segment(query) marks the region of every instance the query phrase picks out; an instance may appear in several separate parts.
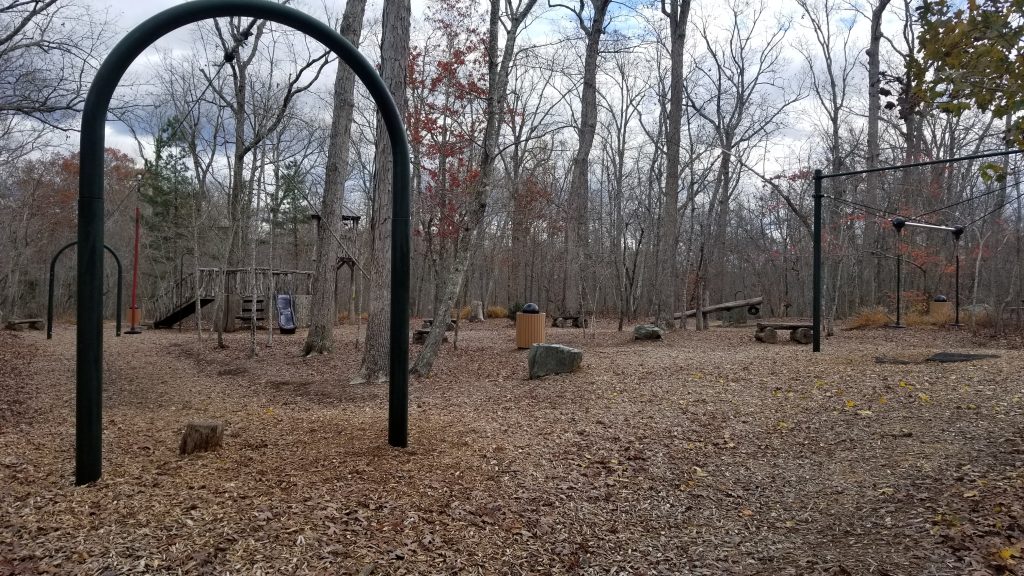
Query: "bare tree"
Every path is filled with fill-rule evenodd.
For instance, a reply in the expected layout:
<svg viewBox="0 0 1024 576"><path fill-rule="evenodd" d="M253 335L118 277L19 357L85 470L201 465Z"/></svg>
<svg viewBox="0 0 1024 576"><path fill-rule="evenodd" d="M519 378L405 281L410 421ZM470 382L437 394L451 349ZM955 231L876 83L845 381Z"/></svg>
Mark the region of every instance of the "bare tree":
<svg viewBox="0 0 1024 576"><path fill-rule="evenodd" d="M710 233L705 241L709 248L703 256L703 269L718 272L713 276L701 274L711 280L709 290L717 299L726 296L726 282L730 204L740 183L736 170L737 158L749 153L749 147L779 129L782 114L788 107L802 98L801 93L790 90L782 69L781 46L788 30L786 22L778 22L765 28L766 4L748 5L733 1L729 5L730 18L720 29L723 40L706 17L697 28L710 64L697 67L702 82L687 83L684 90L691 107L712 129L718 153L718 165L709 205Z"/></svg>
<svg viewBox="0 0 1024 576"><path fill-rule="evenodd" d="M435 310L431 331L411 371L420 376L429 374L444 336L447 322L464 281L473 243L481 244L486 230L484 225L488 202L494 179L494 170L498 157L499 137L506 106L509 74L515 55L515 44L524 22L537 0L521 0L514 7L510 1L506 2L509 11L507 24L501 20L502 0L491 0L490 7L487 50L488 68L488 81L484 136L479 166L480 175L455 246L451 267L445 277L445 287L438 306ZM503 25L506 35L504 45L499 58L499 41L500 29Z"/></svg>
<svg viewBox="0 0 1024 576"><path fill-rule="evenodd" d="M375 179L373 189L373 201L370 228L371 238L369 296L369 316L364 353L360 371L354 382L384 382L389 374L389 363L391 254L390 241L393 225L409 226L409 222L393 223L391 217L391 189L393 176L390 142L386 136L386 127L378 114L374 165ZM385 2L382 15L383 31L381 42L381 75L403 116L407 108L407 75L409 58L411 9L409 0L395 0Z"/></svg>
<svg viewBox="0 0 1024 576"><path fill-rule="evenodd" d="M666 132L666 151L665 180L658 236L658 266L656 316L657 325L667 328L674 328L674 311L676 287L676 259L678 243L678 208L680 181L681 136L684 101L684 74L683 63L686 32L691 4L690 0L661 0L661 12L668 18L670 35L670 68L668 112Z"/></svg>
<svg viewBox="0 0 1024 576"><path fill-rule="evenodd" d="M106 22L96 16L91 8L66 0L15 0L0 5L0 118L12 114L27 116L50 127L63 128L63 123L81 111L90 79L97 65L97 58L105 46L110 32Z"/></svg>
<svg viewBox="0 0 1024 576"><path fill-rule="evenodd" d="M335 288L334 283L339 252L335 235L341 229L343 209L345 202L345 183L348 173L354 105L355 76L352 70L339 61L334 87L333 111L322 202L320 210L320 225L317 231L317 245L311 308L311 325L304 344L303 354L324 353L331 351L333 341L333 329L336 318ZM359 46L365 9L365 0L348 0L339 29L340 33L355 46Z"/></svg>
<svg viewBox="0 0 1024 576"><path fill-rule="evenodd" d="M570 167L570 180L568 194L568 214L565 239L564 280L562 294L560 299L561 315L578 317L581 324L585 309L585 299L583 280L587 261L589 184L590 165L589 161L597 126L597 78L600 43L606 28L606 20L612 0L580 0L577 6L555 3L549 0L549 6L558 6L571 11L586 39L584 57L579 122L577 133L578 145ZM588 3L591 10L585 9Z"/></svg>

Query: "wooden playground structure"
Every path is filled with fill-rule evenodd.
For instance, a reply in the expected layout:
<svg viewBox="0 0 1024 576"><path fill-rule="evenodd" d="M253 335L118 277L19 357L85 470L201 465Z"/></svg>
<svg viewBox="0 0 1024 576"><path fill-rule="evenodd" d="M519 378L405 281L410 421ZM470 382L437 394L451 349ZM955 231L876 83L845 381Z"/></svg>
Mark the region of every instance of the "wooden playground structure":
<svg viewBox="0 0 1024 576"><path fill-rule="evenodd" d="M217 327L219 322L223 322L223 329L229 332L248 325L247 320L255 315L258 323L263 321L272 311L267 306L276 294L287 294L292 296L296 324L301 327L308 327L310 320L310 309L313 272L296 270L275 270L259 268L201 268L180 277L166 286L146 307L154 328L171 328L214 302L223 295L226 305L216 317L208 317Z"/></svg>

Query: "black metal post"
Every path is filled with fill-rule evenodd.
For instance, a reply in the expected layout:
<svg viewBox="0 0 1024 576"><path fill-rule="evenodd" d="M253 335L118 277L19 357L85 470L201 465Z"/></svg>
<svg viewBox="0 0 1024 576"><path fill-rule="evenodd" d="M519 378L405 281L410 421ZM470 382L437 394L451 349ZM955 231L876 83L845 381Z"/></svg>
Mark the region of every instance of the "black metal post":
<svg viewBox="0 0 1024 576"><path fill-rule="evenodd" d="M821 352L822 309L823 274L822 265L822 201L823 197L822 190L822 170L818 169L814 171L814 195L813 248L813 285L812 319L813 329L812 352Z"/></svg>
<svg viewBox="0 0 1024 576"><path fill-rule="evenodd" d="M117 266L116 308L115 319L116 317L115 334L116 337L120 337L122 332L123 296L123 271L120 259L112 249L105 245L103 246L111 255L114 259Z"/></svg>
<svg viewBox="0 0 1024 576"><path fill-rule="evenodd" d="M65 251L78 243L77 241L73 241L62 247L54 256L51 260L49 272L47 312L47 339L52 339L52 330L54 310L54 299L55 267L59 258ZM104 245L103 247L114 259L117 266L117 305L115 335L121 336L122 318L121 310L122 304L122 289L123 273L120 260L116 253L108 246Z"/></svg>
<svg viewBox="0 0 1024 576"><path fill-rule="evenodd" d="M903 328L901 312L902 306L901 296L902 288L902 256L901 249L902 231L906 223L905 219L897 217L892 219L891 222L896 232L896 241L895 248L897 262L896 263L896 323L892 326L895 328Z"/></svg>
<svg viewBox="0 0 1024 576"><path fill-rule="evenodd" d="M952 233L954 239L955 259L955 320L953 326L957 327L961 327L960 318L960 256L959 241L965 229L961 226L955 226Z"/></svg>
<svg viewBox="0 0 1024 576"><path fill-rule="evenodd" d="M76 485L96 481L101 475L102 319L103 178L104 134L107 112L112 95L125 71L143 51L159 38L183 26L211 18L237 16L270 20L305 33L335 53L363 82L378 108L390 139L394 169L392 222L392 291L390 329L389 445L403 447L407 445L408 412L409 264L411 229L409 206L410 159L408 142L400 112L387 87L372 64L345 39L328 25L296 9L264 0L197 0L172 7L147 20L129 32L113 49L98 70L83 108L80 148L78 319L76 366Z"/></svg>

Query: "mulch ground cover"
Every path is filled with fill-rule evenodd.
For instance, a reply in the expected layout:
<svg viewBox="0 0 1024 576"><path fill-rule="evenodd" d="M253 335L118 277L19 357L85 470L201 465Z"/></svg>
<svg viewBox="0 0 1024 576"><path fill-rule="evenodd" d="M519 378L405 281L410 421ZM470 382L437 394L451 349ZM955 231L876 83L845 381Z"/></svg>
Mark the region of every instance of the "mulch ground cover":
<svg viewBox="0 0 1024 576"><path fill-rule="evenodd" d="M636 342L604 321L593 330L547 328L548 340L584 349L583 367L574 374L526 380L526 351L516 351L508 320L463 326L454 352L448 344L431 377L412 381L409 449L388 448L386 385L351 385L361 359L353 328L339 327L333 355L300 358L302 333L278 337L254 359L245 358L247 334L230 334L224 351L186 331L154 331L105 340L104 475L94 486L73 487L74 423L74 329L60 327L49 342L41 332L0 332L0 574L794 574L962 575L1024 573L1024 356L1018 343L984 340L965 333L922 329L841 331L816 355L806 345L754 343L753 327L671 332L664 341ZM179 432L192 419L224 422L224 446L215 452L179 457ZM940 351L999 355L961 364L922 361ZM908 363L877 363L879 357Z"/></svg>

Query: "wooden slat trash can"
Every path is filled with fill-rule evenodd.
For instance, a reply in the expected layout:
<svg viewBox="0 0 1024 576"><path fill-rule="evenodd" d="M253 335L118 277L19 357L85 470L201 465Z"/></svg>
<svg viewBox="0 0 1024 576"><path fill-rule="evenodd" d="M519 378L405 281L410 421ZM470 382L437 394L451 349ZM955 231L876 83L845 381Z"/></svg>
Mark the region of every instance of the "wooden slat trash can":
<svg viewBox="0 0 1024 576"><path fill-rule="evenodd" d="M545 343L545 336L544 331L546 320L546 313L531 313L517 312L516 317L516 344L518 349L528 349L534 344Z"/></svg>

